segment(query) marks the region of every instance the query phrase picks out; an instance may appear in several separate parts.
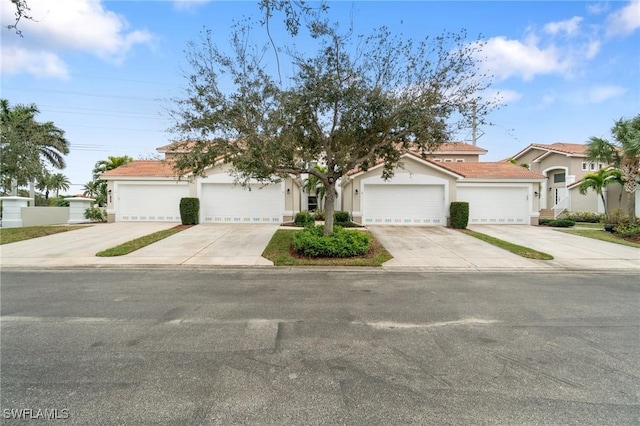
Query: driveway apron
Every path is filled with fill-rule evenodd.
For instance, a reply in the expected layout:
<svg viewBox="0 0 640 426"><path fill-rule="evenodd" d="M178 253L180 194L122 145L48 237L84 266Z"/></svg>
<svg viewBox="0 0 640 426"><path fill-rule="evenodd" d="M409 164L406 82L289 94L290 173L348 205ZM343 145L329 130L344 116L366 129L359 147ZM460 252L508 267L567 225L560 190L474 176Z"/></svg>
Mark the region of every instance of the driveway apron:
<svg viewBox="0 0 640 426"><path fill-rule="evenodd" d="M480 225L470 227L470 229L513 243L551 254L555 259L549 262L558 267L580 270L640 269L640 249L623 245L570 234L548 227L517 225L503 226L495 225Z"/></svg>
<svg viewBox="0 0 640 426"><path fill-rule="evenodd" d="M443 227L383 226L369 226L370 231L395 258L382 265L386 268L408 268L483 270L514 269L519 270L526 269L533 270L551 268L545 261L528 259L516 255L455 230Z"/></svg>

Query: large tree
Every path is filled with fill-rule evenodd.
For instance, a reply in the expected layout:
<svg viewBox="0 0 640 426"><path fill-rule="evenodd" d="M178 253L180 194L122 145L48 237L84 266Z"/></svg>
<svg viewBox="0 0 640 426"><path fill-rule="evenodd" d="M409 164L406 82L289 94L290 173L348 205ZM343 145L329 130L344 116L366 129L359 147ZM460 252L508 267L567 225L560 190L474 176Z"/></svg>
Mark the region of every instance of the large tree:
<svg viewBox="0 0 640 426"><path fill-rule="evenodd" d="M63 156L69 153L69 144L64 135L64 131L55 126L52 122L38 122L35 118L39 111L35 105L18 105L11 107L7 99L0 99L0 123L1 129L0 138L0 168L1 184L5 190L12 186L12 182L16 182L19 186L34 182L45 173L48 164L56 169L64 169L66 164Z"/></svg>
<svg viewBox="0 0 640 426"><path fill-rule="evenodd" d="M597 161L604 162L619 169L622 175L623 185L624 190L627 195L627 204L629 219L631 223L636 223L635 197L638 186L638 181L640 165L640 114L631 119L622 119L617 120L611 130L613 140L611 141L604 138L595 137L591 137L588 143L587 155L591 161Z"/></svg>
<svg viewBox="0 0 640 426"><path fill-rule="evenodd" d="M454 130L471 126L473 115L479 124L493 105L478 94L490 84L487 76L478 74L476 58L483 45L478 41L467 43L465 33L449 33L419 41L407 40L394 36L384 27L366 38L341 33L337 27L316 20L308 27L319 48L311 55L288 50L294 72L290 78L282 80L274 76L261 61L266 47L249 44L248 30L238 30L231 36L230 53L217 46L209 31L204 31L200 44L190 43L186 56L193 70L185 75L188 82L186 98L175 99L175 106L171 112L176 121L174 130L179 141L188 141L189 152L177 157L176 172L181 175L189 172L199 176L220 157L232 164L237 180L245 185L254 180L263 183L275 181L289 175L310 174L325 186L326 234L332 233L336 184L347 172L356 168L365 170L379 162L384 163L383 176L390 179L404 149L416 149L424 155L449 139ZM312 166L316 162L326 166L326 173Z"/></svg>

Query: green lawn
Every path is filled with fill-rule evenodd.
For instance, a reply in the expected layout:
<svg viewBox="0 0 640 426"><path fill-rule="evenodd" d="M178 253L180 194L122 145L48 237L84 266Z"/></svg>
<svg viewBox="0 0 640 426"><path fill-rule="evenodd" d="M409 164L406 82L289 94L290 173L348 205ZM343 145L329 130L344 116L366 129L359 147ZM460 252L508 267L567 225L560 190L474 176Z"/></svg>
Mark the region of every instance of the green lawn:
<svg viewBox="0 0 640 426"><path fill-rule="evenodd" d="M15 228L0 228L0 244L6 244L54 234L85 228L88 226L83 226L75 225L71 226L67 225L57 225L55 226L38 226Z"/></svg>
<svg viewBox="0 0 640 426"><path fill-rule="evenodd" d="M553 256L549 254L537 251L533 249L515 244L477 232L466 229L459 230L460 231L493 245L513 253L522 257L540 260L552 260Z"/></svg>
<svg viewBox="0 0 640 426"><path fill-rule="evenodd" d="M110 248L97 253L96 256L101 257L106 257L123 256L168 237L182 231L188 227L179 225L178 226L168 229L156 232L124 243L115 247Z"/></svg>
<svg viewBox="0 0 640 426"><path fill-rule="evenodd" d="M597 229L558 229L558 231L580 236L585 237L591 238L614 243L628 246L640 248L640 244L625 240L616 236L609 232L607 232L602 229L602 225Z"/></svg>
<svg viewBox="0 0 640 426"><path fill-rule="evenodd" d="M295 256L293 252L293 238L296 231L290 230L278 230L274 235L264 251L262 256L274 262L275 266L376 266L380 266L385 262L393 258L384 247L371 235L371 250L367 255L349 258L304 258ZM367 231L353 231L351 232L367 232Z"/></svg>

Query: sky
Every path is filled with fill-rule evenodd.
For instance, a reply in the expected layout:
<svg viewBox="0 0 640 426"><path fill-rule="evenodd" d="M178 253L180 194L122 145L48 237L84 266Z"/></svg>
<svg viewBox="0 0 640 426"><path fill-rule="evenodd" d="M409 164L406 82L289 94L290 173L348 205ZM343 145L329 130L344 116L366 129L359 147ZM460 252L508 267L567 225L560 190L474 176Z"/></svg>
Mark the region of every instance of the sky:
<svg viewBox="0 0 640 426"><path fill-rule="evenodd" d="M170 142L173 135L166 132L174 124L166 112L172 98L183 96L186 83L183 72L189 69L184 52L189 42L198 40L200 31L209 28L218 44L227 44L233 23L247 16L260 17L257 3L249 1L171 1L27 0L34 21L20 20L21 37L5 26L13 23L13 6L10 0L0 0L1 19L0 96L12 104L35 104L39 109L38 122L51 121L64 131L71 147L63 172L73 184L68 194L81 194L83 185L91 180L94 163L110 156L128 155L136 159L157 158L156 148ZM488 150L481 161L499 161L512 156L531 143L585 143L591 136L608 137L615 119L630 118L640 113L640 1L384 1L366 2L328 1L328 18L344 25L353 24L354 34L367 34L385 24L393 33L417 40L447 31L467 31L469 43L480 37L484 42L482 68L494 77L486 97L500 96L502 106L487 117L490 124L479 127L477 145ZM283 47L294 43L300 51L309 48L304 37L291 38L276 14L272 26L276 45ZM266 42L266 30L259 26L252 33L257 41ZM456 139L471 142L471 128L456 135ZM268 50L264 61L275 64L275 54Z"/></svg>

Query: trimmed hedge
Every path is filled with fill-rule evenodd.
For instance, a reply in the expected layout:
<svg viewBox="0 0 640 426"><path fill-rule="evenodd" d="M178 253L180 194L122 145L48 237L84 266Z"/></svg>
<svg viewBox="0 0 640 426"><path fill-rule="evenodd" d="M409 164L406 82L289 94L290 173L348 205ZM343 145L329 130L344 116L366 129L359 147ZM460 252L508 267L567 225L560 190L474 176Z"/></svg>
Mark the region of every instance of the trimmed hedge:
<svg viewBox="0 0 640 426"><path fill-rule="evenodd" d="M640 225L627 223L628 224L624 224L618 225L614 227L614 231L620 236L624 238L633 237L640 234Z"/></svg>
<svg viewBox="0 0 640 426"><path fill-rule="evenodd" d="M312 215L307 211L303 211L296 213L294 221L295 224L301 226L306 226L310 224L314 224L316 222L315 221Z"/></svg>
<svg viewBox="0 0 640 426"><path fill-rule="evenodd" d="M181 221L182 225L197 225L199 221L199 210L200 204L198 198L190 197L185 197L180 199L180 211Z"/></svg>
<svg viewBox="0 0 640 426"><path fill-rule="evenodd" d="M344 211L335 211L334 214L334 218L336 223L345 222L350 222L349 213L350 212Z"/></svg>
<svg viewBox="0 0 640 426"><path fill-rule="evenodd" d="M554 227L572 227L576 224L573 220L565 219L540 219L538 224L542 225Z"/></svg>
<svg viewBox="0 0 640 426"><path fill-rule="evenodd" d="M323 226L315 226L313 227L308 227L301 231L296 232L294 236L294 250L298 253L312 258L327 257L333 257L344 258L357 256L365 254L369 251L370 245L370 235L357 231L348 231L340 227L335 227L332 235L326 237L323 233Z"/></svg>
<svg viewBox="0 0 640 426"><path fill-rule="evenodd" d="M601 213L585 212L567 212L562 215L561 219L567 219L572 220L575 222L596 223L605 222L605 215Z"/></svg>
<svg viewBox="0 0 640 426"><path fill-rule="evenodd" d="M450 209L451 227L455 229L464 229L467 227L469 218L469 203L462 201L454 201L456 202L451 202Z"/></svg>

